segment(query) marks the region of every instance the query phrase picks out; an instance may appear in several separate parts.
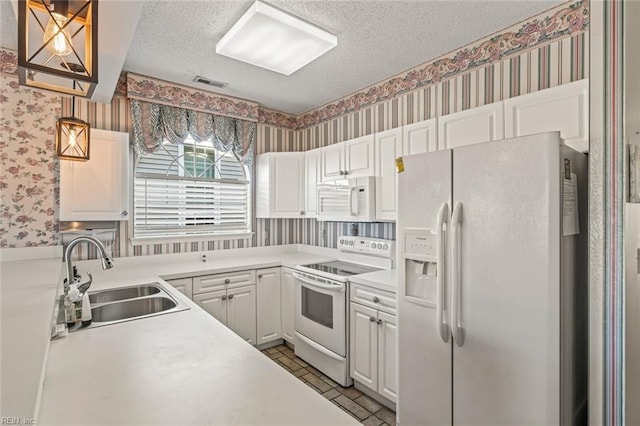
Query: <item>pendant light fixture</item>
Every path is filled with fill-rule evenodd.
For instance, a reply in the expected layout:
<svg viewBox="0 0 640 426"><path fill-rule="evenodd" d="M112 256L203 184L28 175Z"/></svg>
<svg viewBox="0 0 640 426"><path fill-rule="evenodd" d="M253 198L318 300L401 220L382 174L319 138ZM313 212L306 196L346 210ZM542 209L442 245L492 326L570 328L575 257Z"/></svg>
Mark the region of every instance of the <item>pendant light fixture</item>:
<svg viewBox="0 0 640 426"><path fill-rule="evenodd" d="M72 99L72 117L63 117L58 119L56 123L56 147L57 155L60 159L78 161L85 161L89 160L90 125L86 122L75 117L75 96Z"/></svg>
<svg viewBox="0 0 640 426"><path fill-rule="evenodd" d="M18 72L20 84L90 98L98 81L97 40L98 5L96 0L19 0L18 5Z"/></svg>

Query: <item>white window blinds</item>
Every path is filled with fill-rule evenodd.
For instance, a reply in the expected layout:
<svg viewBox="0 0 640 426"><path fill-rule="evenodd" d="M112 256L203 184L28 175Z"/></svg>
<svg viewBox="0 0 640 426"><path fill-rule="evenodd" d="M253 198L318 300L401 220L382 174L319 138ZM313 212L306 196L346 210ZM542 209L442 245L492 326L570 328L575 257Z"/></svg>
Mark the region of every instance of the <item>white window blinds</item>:
<svg viewBox="0 0 640 426"><path fill-rule="evenodd" d="M166 144L153 153L140 158L136 167L134 190L134 232L136 237L181 236L204 234L221 235L251 232L250 203L250 182L248 170L232 153L217 152L210 144L196 144L189 138L186 143L180 145Z"/></svg>

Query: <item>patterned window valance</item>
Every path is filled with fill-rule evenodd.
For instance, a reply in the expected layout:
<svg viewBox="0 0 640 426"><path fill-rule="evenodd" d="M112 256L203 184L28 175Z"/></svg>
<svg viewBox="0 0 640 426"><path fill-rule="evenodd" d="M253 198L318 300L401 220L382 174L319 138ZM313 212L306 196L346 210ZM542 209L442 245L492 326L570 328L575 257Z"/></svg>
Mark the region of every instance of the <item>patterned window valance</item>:
<svg viewBox="0 0 640 426"><path fill-rule="evenodd" d="M209 140L213 142L215 149L224 152L231 151L246 164L251 164L253 157L253 148L255 144L256 123L238 119L197 111L133 99L131 103L131 108L133 120L133 127L131 144L137 155L154 152L165 140L174 144L182 143L189 135L197 142Z"/></svg>

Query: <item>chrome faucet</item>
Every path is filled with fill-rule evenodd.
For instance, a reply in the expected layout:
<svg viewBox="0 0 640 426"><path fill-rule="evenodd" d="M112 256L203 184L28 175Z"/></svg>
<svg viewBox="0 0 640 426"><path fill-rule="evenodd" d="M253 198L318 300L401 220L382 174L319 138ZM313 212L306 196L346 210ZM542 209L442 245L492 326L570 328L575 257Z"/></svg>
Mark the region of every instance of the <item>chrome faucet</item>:
<svg viewBox="0 0 640 426"><path fill-rule="evenodd" d="M107 254L105 246L96 238L89 236L81 236L72 240L67 247L65 251L65 258L67 273L67 279L64 285L66 295L69 286L76 281L73 281L77 278L74 273L73 263L71 257L74 247L83 242L91 243L97 247L101 259L102 267L105 270L113 267L113 259ZM78 285L78 288L81 296L87 291L91 284L92 276L88 273L89 277L89 281Z"/></svg>

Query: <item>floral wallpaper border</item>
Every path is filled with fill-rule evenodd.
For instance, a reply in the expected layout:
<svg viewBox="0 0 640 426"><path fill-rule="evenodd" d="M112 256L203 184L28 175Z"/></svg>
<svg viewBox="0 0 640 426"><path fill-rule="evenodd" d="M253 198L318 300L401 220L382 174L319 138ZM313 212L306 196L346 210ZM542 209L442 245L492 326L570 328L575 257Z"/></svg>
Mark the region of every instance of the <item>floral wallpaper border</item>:
<svg viewBox="0 0 640 426"><path fill-rule="evenodd" d="M206 92L177 84L131 73L127 73L127 97L195 110L252 121L258 121L258 104L253 102L219 95L212 92Z"/></svg>

